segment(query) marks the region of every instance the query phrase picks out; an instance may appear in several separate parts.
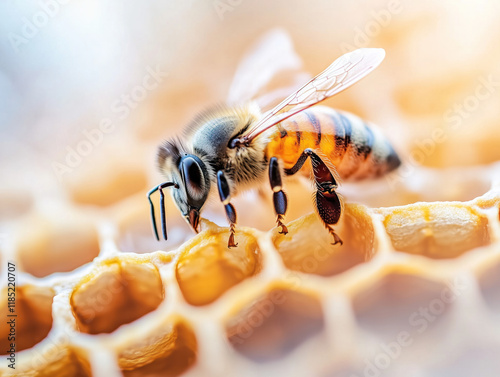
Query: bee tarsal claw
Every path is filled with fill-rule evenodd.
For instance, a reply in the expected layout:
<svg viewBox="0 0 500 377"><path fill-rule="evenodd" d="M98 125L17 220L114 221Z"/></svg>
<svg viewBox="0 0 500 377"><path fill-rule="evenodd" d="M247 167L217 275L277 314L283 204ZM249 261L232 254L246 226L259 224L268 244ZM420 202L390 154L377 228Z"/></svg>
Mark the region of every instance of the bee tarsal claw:
<svg viewBox="0 0 500 377"><path fill-rule="evenodd" d="M235 247L239 246L238 245L238 243L235 243L234 238L234 233L231 233L228 240L228 248Z"/></svg>
<svg viewBox="0 0 500 377"><path fill-rule="evenodd" d="M279 233L284 235L288 234L288 230L286 226L280 221L282 220L277 220L277 227L281 227L281 231Z"/></svg>
<svg viewBox="0 0 500 377"><path fill-rule="evenodd" d="M334 242L331 244L334 245L339 244L339 242L341 247L343 245L343 241L342 240L335 232L331 231L331 233L334 239Z"/></svg>

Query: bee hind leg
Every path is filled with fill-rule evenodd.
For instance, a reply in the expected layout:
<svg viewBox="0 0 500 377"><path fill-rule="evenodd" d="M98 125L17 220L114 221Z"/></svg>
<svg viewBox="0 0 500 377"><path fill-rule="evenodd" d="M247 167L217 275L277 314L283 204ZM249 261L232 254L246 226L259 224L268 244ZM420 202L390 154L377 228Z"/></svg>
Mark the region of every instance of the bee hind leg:
<svg viewBox="0 0 500 377"><path fill-rule="evenodd" d="M234 239L235 230L236 222L236 211L234 207L230 202L231 197L230 194L230 188L226 178L222 170L218 171L217 176L218 190L221 202L223 203L228 221L230 225L230 235L228 241L228 248L234 247L238 246Z"/></svg>
<svg viewBox="0 0 500 377"><path fill-rule="evenodd" d="M331 225L335 225L338 221L340 217L342 208L340 200L338 196L334 190L330 192L322 192L319 188L315 195L315 203L316 209L325 226L334 239L333 245L340 243L341 246L343 243L342 239L337 235Z"/></svg>
<svg viewBox="0 0 500 377"><path fill-rule="evenodd" d="M316 210L325 226L334 239L333 245L340 243L342 246L343 242L335 232L332 226L338 223L342 210L342 203L339 197L335 191L338 186L334 176L328 167L312 149L306 148L293 167L285 170L286 175L290 175L294 174L301 169L307 158L311 158L314 178L316 186L315 200L314 202Z"/></svg>
<svg viewBox="0 0 500 377"><path fill-rule="evenodd" d="M287 197L282 188L282 184L281 173L279 167L278 159L275 157L271 157L269 165L269 178L272 190L273 190L273 202L275 211L277 218L276 222L278 227L282 227L281 228L280 234L288 234L288 229L283 223L284 216L286 212L287 208Z"/></svg>

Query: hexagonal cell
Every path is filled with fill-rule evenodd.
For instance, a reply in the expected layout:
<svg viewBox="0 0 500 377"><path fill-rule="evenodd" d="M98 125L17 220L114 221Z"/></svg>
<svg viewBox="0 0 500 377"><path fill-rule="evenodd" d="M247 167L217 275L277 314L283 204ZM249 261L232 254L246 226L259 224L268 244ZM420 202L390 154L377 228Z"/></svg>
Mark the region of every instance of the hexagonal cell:
<svg viewBox="0 0 500 377"><path fill-rule="evenodd" d="M500 317L500 263L496 263L495 265L487 267L489 268L481 274L478 279L480 290L486 303L494 315Z"/></svg>
<svg viewBox="0 0 500 377"><path fill-rule="evenodd" d="M313 213L288 224L289 233L285 235L279 234L278 229L274 230L274 243L281 256L286 267L292 270L324 276L331 276L343 272L356 265L370 260L375 252L375 246L374 231L372 221L364 206L352 204L347 204L341 221L335 228L336 233L340 236L344 243L343 245L332 245L333 238L322 224L317 214Z"/></svg>
<svg viewBox="0 0 500 377"><path fill-rule="evenodd" d="M59 368L54 370L52 374L47 374L48 376L75 377L92 377L92 373L90 363L88 359L88 355L82 351L76 348L72 347L67 349L64 359L62 361L59 365Z"/></svg>
<svg viewBox="0 0 500 377"><path fill-rule="evenodd" d="M130 153L134 146L126 145L111 145L106 148L99 148L91 151L87 157L81 158L79 163L69 174L61 176L71 199L78 204L102 206L107 206L118 202L129 196L141 191L147 192L147 180L142 161L138 160L136 156L141 154Z"/></svg>
<svg viewBox="0 0 500 377"><path fill-rule="evenodd" d="M230 318L226 324L226 335L229 341L236 350L243 355L255 361L264 362L283 357L308 339L322 331L324 324L323 313L320 301L317 297L304 293L278 287L271 290L265 295L255 301L249 306L239 311Z"/></svg>
<svg viewBox="0 0 500 377"><path fill-rule="evenodd" d="M176 266L176 275L179 286L186 301L192 305L205 305L214 301L225 292L245 279L258 273L261 267L260 253L256 239L250 234L239 228L236 234L237 247L229 249L227 245L229 234L228 230L220 231L208 230L195 237L193 241L184 246Z"/></svg>
<svg viewBox="0 0 500 377"><path fill-rule="evenodd" d="M133 260L110 260L97 267L96 271L84 278L76 287L71 296L71 304L73 312L76 318L79 331L91 334L110 333L122 325L129 323L156 309L163 299L164 292L159 272L155 266L148 262L141 262Z"/></svg>
<svg viewBox="0 0 500 377"><path fill-rule="evenodd" d="M154 343L148 344L148 341L142 340L140 345L141 349L135 346L132 347L130 352L123 352L119 354L119 363L125 377L148 377L165 376L172 377L180 375L188 369L196 362L197 352L197 341L192 330L186 323L180 322L172 328L165 329L165 335L160 328L153 338Z"/></svg>
<svg viewBox="0 0 500 377"><path fill-rule="evenodd" d="M490 244L488 229L488 218L469 206L460 204L442 203L420 203L413 205L394 209L391 214L387 215L383 221L387 232L395 249L402 252L421 255L435 259L442 259L458 257L469 250Z"/></svg>
<svg viewBox="0 0 500 377"><path fill-rule="evenodd" d="M412 274L401 267L380 277L376 282L355 295L352 300L355 317L361 327L386 339L397 339L401 333L408 333L412 338L416 338L429 328L443 330L446 326L446 316L462 289L466 288L458 282L454 282L447 285L429 280Z"/></svg>
<svg viewBox="0 0 500 377"><path fill-rule="evenodd" d="M192 237L194 233L185 220L181 215L169 195L166 195L166 204L167 232L168 238L165 242L161 236L160 211L160 204L159 195L151 197L155 208L155 213L160 241L157 241L153 232L150 215L150 205L145 195L140 194L113 209L116 210L116 221L119 231L117 237L116 242L120 250L124 252L131 252L140 253L151 252L159 250L171 250L178 247L183 243Z"/></svg>
<svg viewBox="0 0 500 377"><path fill-rule="evenodd" d="M56 211L42 215L37 214L25 219L20 226L16 236L17 252L20 263L23 270L37 277L42 277L55 272L67 272L93 260L99 253L99 242L97 230L94 224L91 220L73 212Z"/></svg>
<svg viewBox="0 0 500 377"><path fill-rule="evenodd" d="M52 327L52 303L54 295L53 289L37 287L29 285L23 286L16 286L15 299L16 297L14 313L11 312L7 304L7 299L3 299L0 304L0 313L5 322L13 319L15 324L16 344L16 351L18 352L32 347L44 339L48 334ZM10 345L9 337L11 326L3 324L0 328L0 355L7 355ZM8 293L6 289L2 291L2 297L6 298ZM9 317L7 316L16 313L17 317ZM22 334L29 334L29 336L22 336Z"/></svg>
<svg viewBox="0 0 500 377"><path fill-rule="evenodd" d="M16 372L15 376L26 376L49 377L57 376L60 377L92 377L92 374L87 352L71 345L66 345L66 341L56 342L49 342L42 347L37 349L31 356L19 355L16 365Z"/></svg>

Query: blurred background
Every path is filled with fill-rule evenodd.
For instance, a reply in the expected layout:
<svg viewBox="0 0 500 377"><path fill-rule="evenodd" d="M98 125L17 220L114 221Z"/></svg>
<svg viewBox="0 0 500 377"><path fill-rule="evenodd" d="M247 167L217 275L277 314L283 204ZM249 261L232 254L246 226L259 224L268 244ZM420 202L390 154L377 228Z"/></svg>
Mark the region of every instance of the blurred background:
<svg viewBox="0 0 500 377"><path fill-rule="evenodd" d="M167 204L169 240L158 244L152 237L146 191L163 180L156 168L156 148L163 139L179 134L185 124L206 107L225 102L239 62L262 35L277 27L287 32L303 64L301 71L316 75L343 53L362 47L380 47L386 49L386 59L377 70L355 86L327 101L327 105L354 113L380 126L401 154L404 165L397 173L374 182L342 185L341 192L349 202L359 202L371 207L403 205L420 201L468 201L487 192L500 177L500 123L500 2L481 0L410 1L406 0L299 1L229 0L151 0L146 2L53 0L23 1L1 1L0 7L0 239L13 239L20 269L36 277L72 270L98 256L103 232L113 237L120 251L142 253L157 250L171 250L194 235L171 202ZM268 231L274 226L274 216L261 216L266 211L271 214L270 199L263 200L251 192L235 200L240 224ZM290 207L287 221L312 211L309 187L300 184L288 186ZM220 202L208 206L204 216L221 225L225 221ZM449 375L471 375L479 370L477 362L472 370L448 369ZM427 343L412 354L416 359L427 351ZM378 316L387 324L384 304Z"/></svg>

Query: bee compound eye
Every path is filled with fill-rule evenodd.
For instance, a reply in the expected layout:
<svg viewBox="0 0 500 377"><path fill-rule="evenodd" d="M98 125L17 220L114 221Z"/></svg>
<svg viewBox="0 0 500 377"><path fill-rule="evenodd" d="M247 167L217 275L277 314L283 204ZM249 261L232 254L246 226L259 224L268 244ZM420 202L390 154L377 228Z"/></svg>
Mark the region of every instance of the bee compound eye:
<svg viewBox="0 0 500 377"><path fill-rule="evenodd" d="M190 157L184 157L181 162L181 166L183 173L185 183L190 192L192 191L198 195L202 193L203 185L203 173L201 168L198 162L194 158Z"/></svg>

